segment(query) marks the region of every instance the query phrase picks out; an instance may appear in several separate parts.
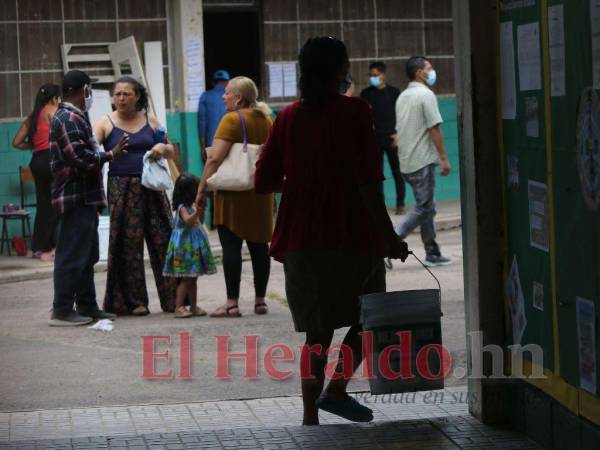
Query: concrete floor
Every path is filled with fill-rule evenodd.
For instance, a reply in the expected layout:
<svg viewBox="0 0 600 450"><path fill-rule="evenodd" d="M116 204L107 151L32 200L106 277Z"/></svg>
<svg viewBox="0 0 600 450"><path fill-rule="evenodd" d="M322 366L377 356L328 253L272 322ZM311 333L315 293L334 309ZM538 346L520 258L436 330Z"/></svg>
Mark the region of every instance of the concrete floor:
<svg viewBox="0 0 600 450"><path fill-rule="evenodd" d="M0 350L2 357L0 368L0 411L156 403L166 403L284 396L299 394L297 371L298 346L302 343L302 335L293 331L290 313L285 303L284 279L282 265L274 262L268 290L269 315L257 316L252 313L253 291L250 261L244 263L241 306L243 317L239 319L223 319L199 318L176 320L160 311L152 278L148 276L152 315L144 317L122 317L118 319L112 332L98 332L85 328L52 328L47 326L52 296L52 283L49 279L3 284L0 296ZM465 367L465 351L461 238L460 230L441 232L439 238L443 252L455 260L452 265L434 270L443 286L443 341L452 354L454 367ZM295 374L285 381L272 380L267 374L259 357L259 378L252 380L245 380L242 361L232 361L230 381L215 378L217 334L230 336L230 351L242 351L245 335L259 335L259 352L276 343L283 343L295 349L296 361L277 363L280 370L292 369ZM170 365L165 361L158 361L156 367L159 373L173 367L175 379L169 380L142 380L142 336L171 336L173 360ZM403 264L397 261L388 273L388 290L397 290L433 287L435 283L416 261L410 260ZM211 311L225 300L223 275L221 271L216 275L200 278L199 283L199 305ZM190 332L192 342L192 380L177 380L179 336L180 332ZM105 288L106 273L99 273L96 277L98 299L102 300ZM408 243L423 257L423 252L418 235L411 235ZM369 387L364 379L350 383L353 390L365 390ZM463 385L465 380L449 377L447 385ZM167 347L159 345L155 351L164 351Z"/></svg>

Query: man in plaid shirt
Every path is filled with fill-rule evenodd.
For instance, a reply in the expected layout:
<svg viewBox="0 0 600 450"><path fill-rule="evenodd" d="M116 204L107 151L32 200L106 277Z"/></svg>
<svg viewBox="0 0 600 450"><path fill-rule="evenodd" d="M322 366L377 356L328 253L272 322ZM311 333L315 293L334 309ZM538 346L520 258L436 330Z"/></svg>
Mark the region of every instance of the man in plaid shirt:
<svg viewBox="0 0 600 450"><path fill-rule="evenodd" d="M89 120L84 112L90 109L92 100L91 79L84 72L73 70L65 75L62 86L63 100L52 120L50 135L51 167L53 176L52 203L59 216L59 223L54 272L54 295L53 310L49 325L54 326L84 325L98 319L115 319L115 315L100 310L97 305L94 281L94 266L99 257L98 222L99 211L107 206L102 181L102 167L104 163L125 154L128 138L126 134L118 145L109 152L101 152L95 140ZM72 309L75 302L77 313Z"/></svg>

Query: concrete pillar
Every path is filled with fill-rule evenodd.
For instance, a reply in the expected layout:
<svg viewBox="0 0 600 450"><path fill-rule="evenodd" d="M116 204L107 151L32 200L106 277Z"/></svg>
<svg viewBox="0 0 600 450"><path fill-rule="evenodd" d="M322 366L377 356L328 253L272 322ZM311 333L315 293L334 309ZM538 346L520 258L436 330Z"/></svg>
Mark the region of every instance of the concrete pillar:
<svg viewBox="0 0 600 450"><path fill-rule="evenodd" d="M198 96L200 91L204 91L205 70L204 65L204 49L202 0L171 0L167 2L168 14L169 56L170 73L172 78L170 82L171 90L171 107L180 111L193 112L197 111L197 103L193 102L193 98Z"/></svg>
<svg viewBox="0 0 600 450"><path fill-rule="evenodd" d="M453 0L454 39L461 177L461 190L466 322L467 332L483 331L483 345L494 344L502 347L504 343L504 323L503 274L504 254L502 188L501 162L499 155L497 111L497 13L495 0ZM470 412L481 421L488 423L506 422L508 418L508 389L502 382L486 379L469 379L468 386L471 397ZM486 355L482 362L484 375L492 375L492 360ZM468 364L470 370L474 360L482 355L470 355L470 340L467 335Z"/></svg>
<svg viewBox="0 0 600 450"><path fill-rule="evenodd" d="M197 105L199 96L205 89L204 45L202 0L167 0L168 19L170 84L171 109L178 116L181 138L181 158L185 169L199 175L202 170L202 166L197 129Z"/></svg>

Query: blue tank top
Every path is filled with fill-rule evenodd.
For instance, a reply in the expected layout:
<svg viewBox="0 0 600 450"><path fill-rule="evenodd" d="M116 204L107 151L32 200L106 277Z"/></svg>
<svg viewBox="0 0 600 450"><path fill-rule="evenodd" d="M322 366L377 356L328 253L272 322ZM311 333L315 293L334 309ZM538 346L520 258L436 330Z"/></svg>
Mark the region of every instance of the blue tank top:
<svg viewBox="0 0 600 450"><path fill-rule="evenodd" d="M146 123L140 130L135 133L128 133L129 139L127 150L127 154L120 157L109 163L109 171L108 176L142 176L143 157L146 152L152 149L155 144L154 139L154 131L146 119ZM106 139L104 145L105 149L109 150L115 147L121 139L125 131L115 125L112 119L108 116L113 128L111 132Z"/></svg>

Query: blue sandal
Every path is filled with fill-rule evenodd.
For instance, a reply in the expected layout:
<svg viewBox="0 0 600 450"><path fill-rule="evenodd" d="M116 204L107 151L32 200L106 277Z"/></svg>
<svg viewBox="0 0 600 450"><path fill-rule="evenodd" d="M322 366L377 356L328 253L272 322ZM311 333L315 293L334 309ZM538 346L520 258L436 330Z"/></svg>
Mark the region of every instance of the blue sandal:
<svg viewBox="0 0 600 450"><path fill-rule="evenodd" d="M360 404L357 400L350 396L340 400L327 396L322 396L315 403L318 408L346 419L355 422L371 422L373 419L373 414L371 409Z"/></svg>

